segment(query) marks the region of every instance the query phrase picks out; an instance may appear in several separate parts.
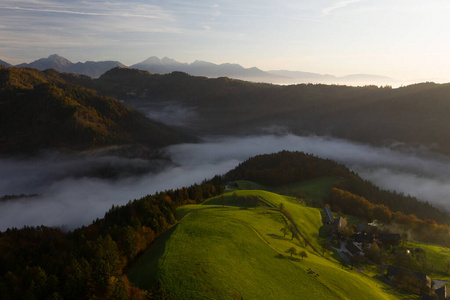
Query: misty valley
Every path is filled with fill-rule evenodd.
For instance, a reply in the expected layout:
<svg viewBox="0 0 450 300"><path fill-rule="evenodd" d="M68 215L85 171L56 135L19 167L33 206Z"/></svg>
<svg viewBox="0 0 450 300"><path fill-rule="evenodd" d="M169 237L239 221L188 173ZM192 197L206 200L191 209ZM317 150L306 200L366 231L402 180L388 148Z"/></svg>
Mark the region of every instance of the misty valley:
<svg viewBox="0 0 450 300"><path fill-rule="evenodd" d="M161 75L120 67L109 70L97 79L54 71L0 66L0 295L7 299L114 299L248 299L295 299L358 299L363 292L367 299L438 299L450 283L450 154L448 111L450 104L450 84L425 83L397 88L388 87L305 84L283 86L243 81L224 77L212 79L179 72Z"/></svg>
<svg viewBox="0 0 450 300"><path fill-rule="evenodd" d="M412 195L446 211L450 197L450 160L443 156L438 159L430 153L420 151L404 153L386 148L378 148L343 140L316 136L303 137L290 134L281 136L277 135L265 135L241 137L211 137L200 143L175 145L162 149L165 159L145 160L141 158L133 159L115 156L100 156L86 155L81 157L54 152L45 153L41 157L22 159L2 159L0 175L2 195L38 194L37 197L4 201L0 205L0 228L44 225L49 226L64 226L73 229L83 225L87 225L97 218L101 218L112 205L124 205L130 200L161 191L188 186L217 175L222 175L248 158L261 154L278 152L283 150L300 151L336 161L345 165L382 188Z"/></svg>

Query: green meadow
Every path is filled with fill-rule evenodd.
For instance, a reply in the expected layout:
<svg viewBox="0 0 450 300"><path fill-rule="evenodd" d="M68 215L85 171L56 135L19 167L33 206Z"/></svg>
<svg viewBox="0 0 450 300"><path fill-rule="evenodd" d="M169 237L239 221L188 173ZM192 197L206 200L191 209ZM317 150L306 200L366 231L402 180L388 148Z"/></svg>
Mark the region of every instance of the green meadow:
<svg viewBox="0 0 450 300"><path fill-rule="evenodd" d="M307 180L301 182L278 186L272 187L261 185L254 182L241 180L237 181L238 189L245 190L264 190L273 192L278 194L287 195L296 195L310 203L315 202L321 202L324 198L328 196L333 186L339 179L335 177L321 177L313 179Z"/></svg>
<svg viewBox="0 0 450 300"><path fill-rule="evenodd" d="M450 281L450 248L446 248L439 246L421 243L416 242L412 241L409 241L404 244L404 247L413 251L418 247L422 248L426 254L424 270L432 279L437 279L441 280Z"/></svg>
<svg viewBox="0 0 450 300"><path fill-rule="evenodd" d="M181 207L177 210L179 222L172 230L161 237L129 270L128 275L131 282L142 288L149 289L159 280L174 299L398 299L398 294L391 288L375 278L355 270L345 268L335 259L336 255L329 251L323 257L309 245L319 250L321 238L318 233L322 225L321 210L302 205L295 198L259 190L235 190L218 197L212 198L200 205L189 205ZM310 245L306 244L303 239L292 239L290 233L285 234L281 231L290 221L275 208L282 204L291 215L302 235L309 240ZM260 205L255 207L249 203L249 196L259 197ZM297 253L305 251L307 257L292 255L286 251L293 247Z"/></svg>

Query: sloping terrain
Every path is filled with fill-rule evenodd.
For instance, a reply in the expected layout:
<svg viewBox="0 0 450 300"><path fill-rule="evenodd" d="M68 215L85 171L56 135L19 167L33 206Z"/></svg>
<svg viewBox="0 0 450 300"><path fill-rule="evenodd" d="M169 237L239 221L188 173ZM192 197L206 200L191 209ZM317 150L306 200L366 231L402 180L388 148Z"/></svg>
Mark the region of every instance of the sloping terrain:
<svg viewBox="0 0 450 300"><path fill-rule="evenodd" d="M57 72L51 70L44 72L26 68L0 68L0 152L30 152L41 149L51 148L81 150L112 145L141 144L154 148L176 143L191 141L195 139L159 123L151 121L113 98L100 95L93 90L69 83Z"/></svg>
<svg viewBox="0 0 450 300"><path fill-rule="evenodd" d="M176 102L183 106L195 109L200 116L190 124L201 134L249 134L260 133L275 128L283 128L298 134L309 134L328 135L376 145L389 145L400 142L412 146L424 146L439 152L450 153L450 139L446 138L450 129L450 123L446 113L450 108L450 84L423 83L399 88L369 86L359 87L340 86L336 85L306 84L283 86L247 82L225 78L210 79L191 76L180 72L164 75L155 75L142 71L116 68L109 71L94 82L97 88L103 92L124 99L128 98L132 95L142 101L149 101L153 103L171 103Z"/></svg>
<svg viewBox="0 0 450 300"><path fill-rule="evenodd" d="M248 191L243 190L228 193L211 199L200 205L191 205L180 207L177 212L180 218L178 225L166 240L164 252L159 258L157 276L164 287L174 299L206 298L211 299L291 299L299 298L319 299L394 299L394 296L385 291L391 289L379 281L368 276L342 267L328 252L323 257L312 248L318 248L321 240L319 233L322 222L320 210L303 206L294 199L263 191ZM131 281L145 288L149 283L145 279L154 280L155 276L151 274L152 269L146 267L147 262L154 265L155 257L143 257L128 274ZM290 233L285 235L280 230L289 223L285 216L276 209L281 203L291 215L301 233L311 244L306 245L303 239L291 239ZM285 251L293 247L299 252L305 251L307 257L291 255ZM263 206L253 207L248 197L257 197Z"/></svg>

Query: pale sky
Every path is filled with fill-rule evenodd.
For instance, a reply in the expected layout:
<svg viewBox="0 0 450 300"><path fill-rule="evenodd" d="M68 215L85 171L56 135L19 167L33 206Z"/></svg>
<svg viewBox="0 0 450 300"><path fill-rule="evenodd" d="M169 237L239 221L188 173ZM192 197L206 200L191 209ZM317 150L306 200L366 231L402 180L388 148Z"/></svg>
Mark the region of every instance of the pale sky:
<svg viewBox="0 0 450 300"><path fill-rule="evenodd" d="M358 73L382 75L401 80L433 80L441 82L450 82L450 0L281 0L272 1L264 0L230 0L222 1L200 0L195 1L175 0L149 1L86 0L82 1L62 0L0 0L0 59L13 64L31 61L57 53L73 62L84 61L116 60L126 65L131 65L142 61L151 56L169 57L184 63L202 60L218 63L238 63L247 68L255 66L263 70L281 69L329 74L339 76Z"/></svg>

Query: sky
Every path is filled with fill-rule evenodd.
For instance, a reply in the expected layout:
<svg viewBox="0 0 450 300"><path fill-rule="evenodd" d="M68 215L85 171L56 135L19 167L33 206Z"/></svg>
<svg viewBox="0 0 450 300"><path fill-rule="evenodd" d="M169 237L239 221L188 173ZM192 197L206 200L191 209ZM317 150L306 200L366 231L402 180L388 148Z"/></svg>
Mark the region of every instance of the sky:
<svg viewBox="0 0 450 300"><path fill-rule="evenodd" d="M191 63L197 59L217 63L237 63L247 68L255 66L263 70L287 70L311 72L339 76L362 73L388 76L400 80L450 82L450 29L448 18L450 14L450 1L442 0L279 0L275 1L261 0L192 1L176 0L147 1L87 0L82 1L64 0L1 0L0 5L0 59L13 64L28 62L57 53L73 62L84 61L116 60L126 65L132 65L153 56L173 58L178 61Z"/></svg>

